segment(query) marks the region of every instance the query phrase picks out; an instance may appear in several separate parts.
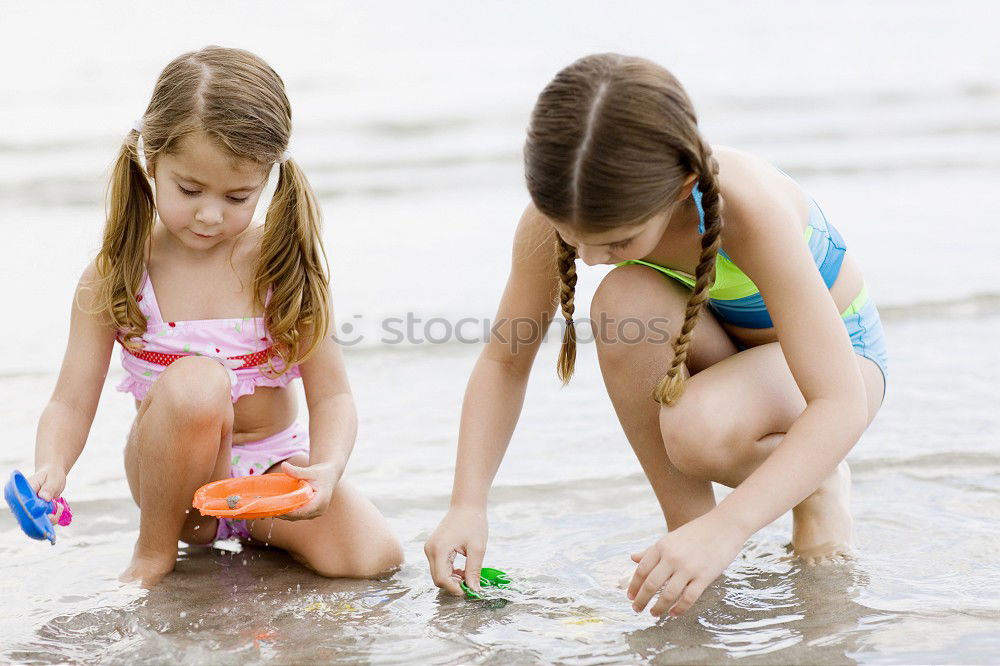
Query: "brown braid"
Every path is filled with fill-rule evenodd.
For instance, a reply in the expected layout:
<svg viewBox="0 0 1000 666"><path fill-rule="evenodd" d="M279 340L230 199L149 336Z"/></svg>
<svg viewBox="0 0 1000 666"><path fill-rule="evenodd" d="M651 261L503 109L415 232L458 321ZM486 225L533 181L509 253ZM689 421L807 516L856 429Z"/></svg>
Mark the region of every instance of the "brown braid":
<svg viewBox="0 0 1000 666"><path fill-rule="evenodd" d="M674 404L682 392L684 365L697 318L713 282L722 221L715 162L698 128L694 107L678 80L663 67L644 59L610 53L585 56L560 71L540 94L529 123L524 153L526 182L534 207L553 222L571 226L575 233L589 234L641 224L673 207L687 178L693 174L700 179L707 229L703 236L695 288L687 305L684 324L674 343L674 357L668 373L653 394L662 404ZM575 251L561 243L557 247L561 284L561 300L564 317L572 321L575 279ZM575 356L575 333L569 325L565 334L557 370L564 383L571 377Z"/></svg>
<svg viewBox="0 0 1000 666"><path fill-rule="evenodd" d="M576 356L576 333L573 319L575 307L574 302L577 279L575 262L577 257L576 250L557 235L556 245L560 282L560 298L561 308L566 324L558 360L557 369L558 375L564 385L568 383L574 372Z"/></svg>
<svg viewBox="0 0 1000 666"><path fill-rule="evenodd" d="M715 158L711 157L710 149L705 146L701 161L702 166L698 186L702 194L702 203L705 214L705 230L701 237L701 255L696 271L696 283L686 307L685 318L679 335L675 338L673 347L674 357L666 375L655 389L653 396L656 402L673 407L683 394L685 365L688 350L698 318L715 278L716 259L721 242L720 237L723 225L721 214L721 202L716 175L718 168Z"/></svg>

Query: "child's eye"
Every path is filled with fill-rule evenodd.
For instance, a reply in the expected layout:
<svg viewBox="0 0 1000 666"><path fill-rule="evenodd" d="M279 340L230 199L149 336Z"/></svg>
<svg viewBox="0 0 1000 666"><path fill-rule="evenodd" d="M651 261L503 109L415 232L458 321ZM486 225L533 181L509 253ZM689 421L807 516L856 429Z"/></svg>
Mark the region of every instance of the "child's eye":
<svg viewBox="0 0 1000 666"><path fill-rule="evenodd" d="M243 197L241 197L243 198L230 196L231 197L227 197L232 201L236 203L242 203L248 200L249 196Z"/></svg>
<svg viewBox="0 0 1000 666"><path fill-rule="evenodd" d="M185 188L182 186L178 185L179 188L181 192L185 195L189 196L193 196L200 193L196 190L189 190Z"/></svg>
<svg viewBox="0 0 1000 666"><path fill-rule="evenodd" d="M618 250L626 248L630 244L632 239L628 239L623 241L615 243L609 245L609 248L613 250Z"/></svg>

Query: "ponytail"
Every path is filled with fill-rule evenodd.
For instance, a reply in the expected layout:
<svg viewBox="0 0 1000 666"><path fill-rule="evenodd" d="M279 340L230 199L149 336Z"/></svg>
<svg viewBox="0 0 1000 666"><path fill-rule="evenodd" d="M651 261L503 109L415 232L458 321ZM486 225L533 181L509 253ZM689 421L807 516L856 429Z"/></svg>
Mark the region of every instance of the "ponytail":
<svg viewBox="0 0 1000 666"><path fill-rule="evenodd" d="M318 202L304 173L292 158L280 163L277 186L265 218L265 226L254 281L255 304L265 312L265 323L275 344L275 355L283 361L285 367L275 368L272 355L270 361L271 369L281 375L289 367L305 360L320 346L329 329L329 308L328 267L320 233L320 215ZM310 332L304 349L300 330L303 326Z"/></svg>
<svg viewBox="0 0 1000 666"><path fill-rule="evenodd" d="M138 294L145 269L146 246L155 220L154 198L147 175L141 164L138 151L139 132L133 129L124 140L114 165L107 196L107 217L101 248L95 260L98 275L97 298L97 312L104 312L124 343L131 347L137 344L136 339L146 332L146 320L138 306Z"/></svg>

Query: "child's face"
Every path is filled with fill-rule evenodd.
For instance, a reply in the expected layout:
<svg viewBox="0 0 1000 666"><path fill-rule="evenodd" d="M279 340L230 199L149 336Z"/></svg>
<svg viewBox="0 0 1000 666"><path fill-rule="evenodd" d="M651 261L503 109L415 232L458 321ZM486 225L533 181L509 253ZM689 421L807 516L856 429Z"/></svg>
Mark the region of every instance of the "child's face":
<svg viewBox="0 0 1000 666"><path fill-rule="evenodd" d="M568 224L552 221L557 234L568 244L576 249L577 256L588 265L615 264L628 260L642 259L650 255L657 247L671 221L683 215L683 204L691 194L697 178L692 174L685 178L677 198L665 211L651 217L639 224L610 229L594 233L583 231Z"/></svg>
<svg viewBox="0 0 1000 666"><path fill-rule="evenodd" d="M582 231L566 223L553 222L556 231L565 242L576 249L578 257L587 265L614 264L627 260L643 258L651 254L660 242L670 218L670 211L653 216L640 224L612 229L595 233Z"/></svg>
<svg viewBox="0 0 1000 666"><path fill-rule="evenodd" d="M207 250L238 236L250 225L256 205L267 179L267 169L254 162L234 162L232 156L203 135L192 135L181 140L176 152L158 155L154 167L154 178L156 186L156 207L159 218L171 234L187 247L197 250Z"/></svg>

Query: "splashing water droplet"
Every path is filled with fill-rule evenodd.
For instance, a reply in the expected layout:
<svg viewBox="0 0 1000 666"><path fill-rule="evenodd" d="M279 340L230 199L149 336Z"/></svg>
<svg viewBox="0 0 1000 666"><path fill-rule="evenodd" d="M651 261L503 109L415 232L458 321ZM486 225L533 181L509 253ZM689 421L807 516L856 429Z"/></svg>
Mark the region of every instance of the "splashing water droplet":
<svg viewBox="0 0 1000 666"><path fill-rule="evenodd" d="M265 541L265 546L268 546L272 533L275 519L272 516L269 528Z"/></svg>

